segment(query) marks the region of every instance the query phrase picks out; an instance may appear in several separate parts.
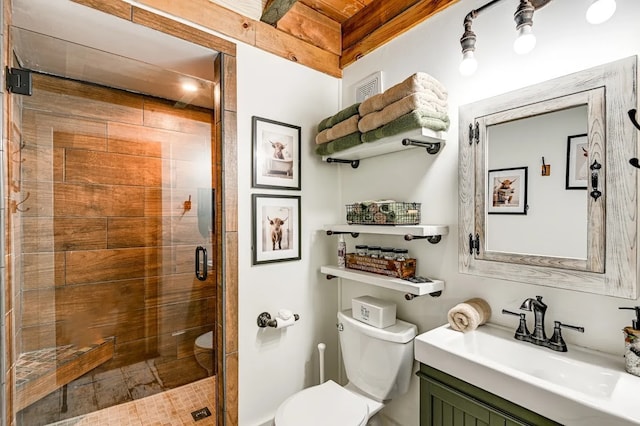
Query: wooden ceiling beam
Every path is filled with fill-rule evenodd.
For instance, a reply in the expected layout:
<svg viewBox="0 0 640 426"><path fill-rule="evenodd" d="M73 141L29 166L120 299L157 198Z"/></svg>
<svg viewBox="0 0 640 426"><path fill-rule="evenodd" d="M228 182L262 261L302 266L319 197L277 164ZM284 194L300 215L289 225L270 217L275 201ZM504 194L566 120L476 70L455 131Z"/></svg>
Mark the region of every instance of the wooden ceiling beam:
<svg viewBox="0 0 640 426"><path fill-rule="evenodd" d="M281 18L283 18L285 15L298 0L268 0L265 6L260 20L270 25L275 26Z"/></svg>
<svg viewBox="0 0 640 426"><path fill-rule="evenodd" d="M345 47L343 44L343 50L340 62L340 68L342 69L355 61L370 52L417 25L432 16L459 1L460 0L420 0L414 5L399 14L369 33L362 36L359 41L352 42L351 46ZM370 7L377 5L375 1ZM404 4L408 0L402 0ZM343 38L346 36L343 31Z"/></svg>
<svg viewBox="0 0 640 426"><path fill-rule="evenodd" d="M341 27L339 23L299 1L288 12L277 24L277 28L298 38L339 56L342 52L341 35Z"/></svg>

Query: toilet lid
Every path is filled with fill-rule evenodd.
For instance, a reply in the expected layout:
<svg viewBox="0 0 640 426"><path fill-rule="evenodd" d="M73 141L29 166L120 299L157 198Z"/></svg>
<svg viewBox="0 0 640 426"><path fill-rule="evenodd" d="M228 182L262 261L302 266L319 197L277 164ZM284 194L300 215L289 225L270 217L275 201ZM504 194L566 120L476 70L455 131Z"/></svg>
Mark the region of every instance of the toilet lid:
<svg viewBox="0 0 640 426"><path fill-rule="evenodd" d="M324 426L331 425L360 426L365 425L368 419L368 408L366 402L357 396L330 380L322 384L305 389L293 395L283 402L278 409L275 418L275 426Z"/></svg>
<svg viewBox="0 0 640 426"><path fill-rule="evenodd" d="M210 331L206 333L205 333L196 338L195 344L199 347L205 349L212 349L213 347L213 333L214 332Z"/></svg>

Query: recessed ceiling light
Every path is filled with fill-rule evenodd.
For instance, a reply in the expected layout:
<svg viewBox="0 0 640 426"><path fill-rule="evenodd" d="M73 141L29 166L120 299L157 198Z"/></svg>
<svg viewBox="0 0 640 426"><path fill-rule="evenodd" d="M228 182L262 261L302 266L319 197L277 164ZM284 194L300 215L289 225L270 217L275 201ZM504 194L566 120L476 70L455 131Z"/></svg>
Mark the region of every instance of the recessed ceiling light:
<svg viewBox="0 0 640 426"><path fill-rule="evenodd" d="M195 92L199 89L198 88L196 84L192 82L186 82L182 84L182 86L183 90L187 92Z"/></svg>

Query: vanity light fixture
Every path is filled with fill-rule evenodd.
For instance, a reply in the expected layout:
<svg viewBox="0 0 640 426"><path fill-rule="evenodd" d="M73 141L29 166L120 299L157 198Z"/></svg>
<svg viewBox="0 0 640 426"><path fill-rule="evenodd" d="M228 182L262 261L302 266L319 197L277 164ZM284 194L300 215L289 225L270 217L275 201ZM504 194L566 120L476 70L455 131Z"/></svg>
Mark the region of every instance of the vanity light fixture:
<svg viewBox="0 0 640 426"><path fill-rule="evenodd" d="M520 0L520 3L514 15L514 19L516 23L516 28L518 35L513 45L515 52L519 54L526 54L533 50L537 41L532 31L533 19L533 14L535 9L529 0Z"/></svg>
<svg viewBox="0 0 640 426"><path fill-rule="evenodd" d="M536 44L536 39L532 29L534 12L544 6L551 2L551 0L519 0L519 4L514 14L514 18L518 35L513 45L515 52L519 54L525 54L533 50ZM477 39L476 34L471 30L472 22L482 11L487 9L502 0L493 0L480 7L469 12L464 19L464 32L460 40L463 57L460 65L459 70L462 75L472 75L476 70L478 65L475 56L475 46ZM593 0L593 2L587 11L586 20L593 24L604 22L612 16L616 8L616 0Z"/></svg>

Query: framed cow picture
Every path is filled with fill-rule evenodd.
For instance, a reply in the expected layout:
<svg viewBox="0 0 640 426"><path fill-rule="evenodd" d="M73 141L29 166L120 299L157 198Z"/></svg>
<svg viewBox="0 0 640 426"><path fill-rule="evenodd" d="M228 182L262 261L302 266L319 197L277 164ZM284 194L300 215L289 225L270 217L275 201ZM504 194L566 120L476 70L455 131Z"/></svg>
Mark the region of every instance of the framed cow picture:
<svg viewBox="0 0 640 426"><path fill-rule="evenodd" d="M252 194L252 265L276 262L297 260L301 260L301 243L300 239L301 231L301 196L296 196L265 194Z"/></svg>
<svg viewBox="0 0 640 426"><path fill-rule="evenodd" d="M301 127L279 122L260 117L252 116L252 187L257 188L263 188L301 190L300 172L301 173L300 155Z"/></svg>

